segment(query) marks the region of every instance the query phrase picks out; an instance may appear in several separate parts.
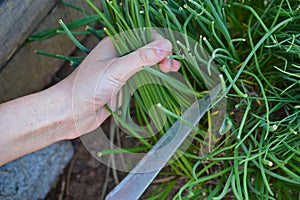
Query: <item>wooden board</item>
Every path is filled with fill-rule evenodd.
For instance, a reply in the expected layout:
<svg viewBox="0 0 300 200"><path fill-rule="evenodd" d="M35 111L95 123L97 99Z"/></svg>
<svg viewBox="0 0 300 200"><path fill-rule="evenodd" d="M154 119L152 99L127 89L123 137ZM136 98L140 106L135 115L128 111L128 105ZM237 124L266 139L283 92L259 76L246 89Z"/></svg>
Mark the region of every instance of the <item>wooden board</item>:
<svg viewBox="0 0 300 200"><path fill-rule="evenodd" d="M38 49L52 53L68 55L75 50L75 46L66 35L60 35L47 40L34 42L18 49L15 54L2 68L0 72L0 103L42 90L47 86L48 86L53 76L64 62L62 60L56 59L34 54L34 50ZM51 9L50 13L43 19L39 25L35 27L35 32L38 32L47 28L51 28L58 27L57 20L61 18L67 23L79 18L84 17L84 14L73 9L68 8L59 4L55 4L54 8ZM80 6L88 7L84 0L68 0L67 2ZM22 44L26 37L21 39L17 44ZM45 0L35 1L33 2L49 2ZM83 39L82 36L77 39ZM96 3L100 1L95 0Z"/></svg>
<svg viewBox="0 0 300 200"><path fill-rule="evenodd" d="M2 0L0 7L0 23L1 21L0 30L0 68L10 59L13 54L28 36L41 21L55 5L56 0L38 0L40 1L32 0Z"/></svg>

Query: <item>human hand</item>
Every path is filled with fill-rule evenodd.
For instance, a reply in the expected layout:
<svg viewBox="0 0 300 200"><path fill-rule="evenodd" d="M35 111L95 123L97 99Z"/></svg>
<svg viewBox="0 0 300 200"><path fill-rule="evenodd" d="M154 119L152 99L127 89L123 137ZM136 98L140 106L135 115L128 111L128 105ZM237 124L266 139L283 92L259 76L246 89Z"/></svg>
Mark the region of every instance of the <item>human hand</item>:
<svg viewBox="0 0 300 200"><path fill-rule="evenodd" d="M72 99L72 107L71 107L76 128L70 135L64 135L65 139L69 139L74 138L91 131L97 128L110 114L103 106L106 104L110 105L111 99L114 99L122 87L131 76L142 69L143 66L151 66L159 63L160 70L166 73L170 71L177 71L180 67L180 63L173 59L166 59L166 57L172 53L172 44L154 31L153 36L153 42L123 57L119 57L111 39L106 38L99 43L80 65L71 75L60 83L61 84L67 85L67 90L73 92L68 94Z"/></svg>
<svg viewBox="0 0 300 200"><path fill-rule="evenodd" d="M177 71L180 66L179 62L172 60L166 60L166 57L171 54L172 46L170 42L156 33L153 33L154 41L147 45L123 57L118 57L112 41L108 38L102 40L71 75L57 84L43 91L22 97L0 105L0 127L4 134L3 135L0 142L0 166L19 157L40 149L60 140L76 138L97 128L110 114L103 106L106 104L112 106L111 100L115 99L118 92L130 77L144 66L151 66L158 63L162 72Z"/></svg>

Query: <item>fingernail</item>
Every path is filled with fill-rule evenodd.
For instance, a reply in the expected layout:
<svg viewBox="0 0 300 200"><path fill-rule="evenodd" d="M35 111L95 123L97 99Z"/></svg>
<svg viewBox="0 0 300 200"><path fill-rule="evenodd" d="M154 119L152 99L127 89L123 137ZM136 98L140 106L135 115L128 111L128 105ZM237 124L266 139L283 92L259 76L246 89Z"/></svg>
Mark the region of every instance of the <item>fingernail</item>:
<svg viewBox="0 0 300 200"><path fill-rule="evenodd" d="M164 39L159 41L158 41L155 46L156 46L157 49L156 50L158 54L164 54L168 53L169 54L171 52L172 46L171 42L167 41L169 40Z"/></svg>
<svg viewBox="0 0 300 200"><path fill-rule="evenodd" d="M170 59L166 59L167 63L167 64L170 68L172 65L172 60Z"/></svg>

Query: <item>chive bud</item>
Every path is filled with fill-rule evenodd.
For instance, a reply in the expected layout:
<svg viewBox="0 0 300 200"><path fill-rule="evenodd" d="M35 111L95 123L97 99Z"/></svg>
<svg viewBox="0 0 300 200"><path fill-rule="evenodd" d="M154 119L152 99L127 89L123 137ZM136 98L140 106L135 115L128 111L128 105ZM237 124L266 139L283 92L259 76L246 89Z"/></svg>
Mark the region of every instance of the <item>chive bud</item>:
<svg viewBox="0 0 300 200"><path fill-rule="evenodd" d="M62 19L59 19L58 22L60 25L64 30L74 44L80 49L86 53L88 53L91 51L88 49L84 46L77 40L69 29L64 23Z"/></svg>
<svg viewBox="0 0 300 200"><path fill-rule="evenodd" d="M262 163L263 161L263 164L270 166L268 167L272 167L273 166L273 162L269 160L265 159L263 159Z"/></svg>

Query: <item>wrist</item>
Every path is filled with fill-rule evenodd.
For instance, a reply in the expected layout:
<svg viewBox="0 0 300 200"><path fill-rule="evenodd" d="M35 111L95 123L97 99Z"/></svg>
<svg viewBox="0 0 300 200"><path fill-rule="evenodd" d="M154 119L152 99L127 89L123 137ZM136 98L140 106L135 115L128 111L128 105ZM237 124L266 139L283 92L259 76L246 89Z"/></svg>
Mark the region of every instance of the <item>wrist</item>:
<svg viewBox="0 0 300 200"><path fill-rule="evenodd" d="M72 122L72 118L71 105L68 100L69 98L63 86L55 86L43 91L20 98L11 101L0 105L0 128L3 133L1 137L0 146L0 165L1 165L17 158L50 145L55 142L60 140L67 139L70 134L74 131L74 126Z"/></svg>
<svg viewBox="0 0 300 200"><path fill-rule="evenodd" d="M64 80L45 90L40 93L47 103L48 107L46 112L48 112L49 120L50 124L44 128L47 129L48 126L50 130L46 130L49 134L53 134L52 135L54 142L69 139L73 139L76 134L76 130L75 123L73 118L72 105L72 89L73 85L72 85L70 80Z"/></svg>

